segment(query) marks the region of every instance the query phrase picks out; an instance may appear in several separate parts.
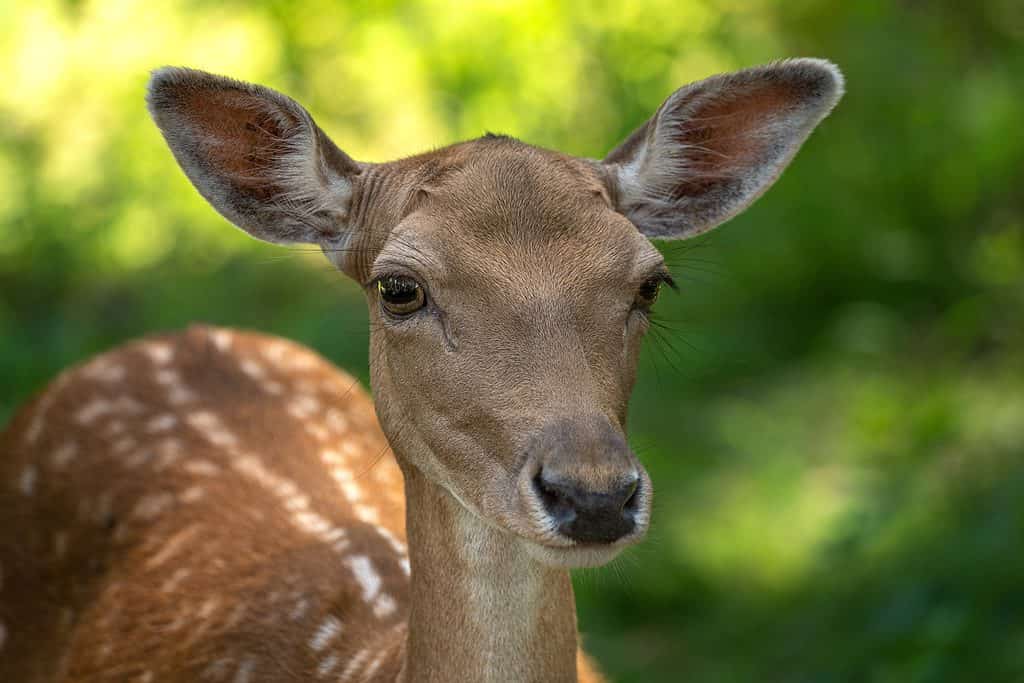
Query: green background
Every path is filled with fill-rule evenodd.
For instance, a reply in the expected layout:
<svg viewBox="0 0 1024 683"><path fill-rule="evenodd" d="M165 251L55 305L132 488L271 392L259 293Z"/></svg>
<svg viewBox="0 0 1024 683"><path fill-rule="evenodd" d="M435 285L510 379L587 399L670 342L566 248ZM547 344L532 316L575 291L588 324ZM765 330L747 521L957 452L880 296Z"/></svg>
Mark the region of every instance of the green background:
<svg viewBox="0 0 1024 683"><path fill-rule="evenodd" d="M648 339L632 411L632 439L656 482L655 517L649 540L610 567L578 574L580 622L588 647L615 681L935 682L1024 680L1024 108L1024 5L1016 0L945 2L696 0L556 4L541 2L34 2L0 1L0 422L62 367L129 338L199 320L264 330L302 341L366 379L367 330L361 293L313 254L259 244L227 225L190 187L146 115L142 95L149 68L181 63L271 85L301 100L336 141L355 158L378 162L495 130L579 155L600 157L651 113L675 87L710 74L792 55L829 57L845 71L849 91L774 188L752 209L698 242L664 246L682 293L664 296L656 310L669 328Z"/></svg>

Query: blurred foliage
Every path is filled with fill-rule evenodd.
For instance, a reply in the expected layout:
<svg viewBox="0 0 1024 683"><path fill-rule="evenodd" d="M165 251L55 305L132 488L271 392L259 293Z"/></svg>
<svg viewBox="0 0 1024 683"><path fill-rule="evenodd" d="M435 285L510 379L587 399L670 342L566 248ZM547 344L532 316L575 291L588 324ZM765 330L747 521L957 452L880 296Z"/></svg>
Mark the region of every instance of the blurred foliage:
<svg viewBox="0 0 1024 683"><path fill-rule="evenodd" d="M269 331L303 341L366 378L366 316L358 290L309 254L258 244L227 226L189 187L147 116L141 99L148 69L165 63L191 65L278 87L303 102L335 140L357 159L385 160L494 130L580 155L599 157L647 117L673 88L715 72L797 55L827 56L846 71L849 93L774 188L753 209L698 243L664 246L684 291L658 304L665 327L648 342L632 415L633 441L657 483L656 518L649 541L611 567L578 575L581 629L603 667L619 681L939 682L1024 680L1024 90L1024 5L1014 0L955 2L666 0L578 5L543 2L284 2L0 1L0 272L0 421L63 366L131 337L200 320Z"/></svg>

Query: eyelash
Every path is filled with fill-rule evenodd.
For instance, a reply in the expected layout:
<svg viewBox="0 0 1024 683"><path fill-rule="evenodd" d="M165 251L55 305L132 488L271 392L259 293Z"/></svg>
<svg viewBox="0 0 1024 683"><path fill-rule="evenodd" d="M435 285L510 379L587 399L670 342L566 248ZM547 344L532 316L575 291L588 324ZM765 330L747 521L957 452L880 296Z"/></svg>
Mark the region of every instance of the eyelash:
<svg viewBox="0 0 1024 683"><path fill-rule="evenodd" d="M658 273L645 280L636 293L633 306L633 310L637 311L647 317L649 317L652 308L658 299L662 285L666 285L673 290L677 290L675 283L671 276L666 273Z"/></svg>

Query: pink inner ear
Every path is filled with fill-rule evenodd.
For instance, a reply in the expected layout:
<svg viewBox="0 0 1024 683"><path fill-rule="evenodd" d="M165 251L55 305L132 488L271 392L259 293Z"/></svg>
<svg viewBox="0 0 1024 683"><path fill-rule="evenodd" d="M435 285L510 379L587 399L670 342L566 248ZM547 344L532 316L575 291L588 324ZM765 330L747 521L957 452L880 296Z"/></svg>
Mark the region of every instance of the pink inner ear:
<svg viewBox="0 0 1024 683"><path fill-rule="evenodd" d="M772 144L771 136L764 135L764 129L789 112L797 98L797 93L785 83L776 82L724 92L703 103L697 103L690 114L677 121L669 121L669 144L681 146L684 150L682 157L686 170L671 195L673 199L704 194L713 186L742 174L749 168L762 162L766 146Z"/></svg>
<svg viewBox="0 0 1024 683"><path fill-rule="evenodd" d="M202 154L208 161L215 173L228 176L232 182L261 199L268 199L280 193L272 165L286 147L288 138L302 125L290 112L275 109L260 99L242 91L222 90L218 91L193 91L181 100L183 113L195 128Z"/></svg>

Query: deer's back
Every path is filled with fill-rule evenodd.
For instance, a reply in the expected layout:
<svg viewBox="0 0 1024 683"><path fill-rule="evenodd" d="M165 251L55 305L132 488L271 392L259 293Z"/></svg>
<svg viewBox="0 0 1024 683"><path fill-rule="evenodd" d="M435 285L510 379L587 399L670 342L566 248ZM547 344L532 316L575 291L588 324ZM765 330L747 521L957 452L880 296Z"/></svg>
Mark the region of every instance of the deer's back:
<svg viewBox="0 0 1024 683"><path fill-rule="evenodd" d="M0 438L0 660L0 681L281 681L343 678L348 668L353 681L395 676L404 634L408 569L401 476L377 423L370 400L354 380L308 350L277 338L197 326L188 331L129 344L64 373L14 420Z"/></svg>

